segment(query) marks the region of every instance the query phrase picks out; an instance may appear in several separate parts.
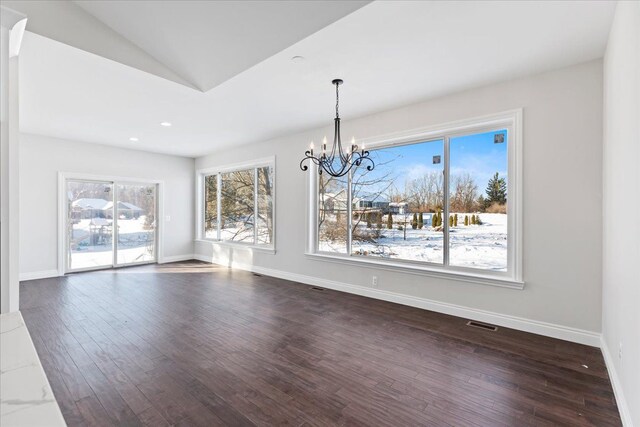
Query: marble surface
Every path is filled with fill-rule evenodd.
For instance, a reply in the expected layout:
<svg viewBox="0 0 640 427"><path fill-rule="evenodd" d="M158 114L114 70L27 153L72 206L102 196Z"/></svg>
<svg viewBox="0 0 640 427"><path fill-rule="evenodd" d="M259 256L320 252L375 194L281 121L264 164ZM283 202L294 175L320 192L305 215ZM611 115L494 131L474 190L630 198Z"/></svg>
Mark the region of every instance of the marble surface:
<svg viewBox="0 0 640 427"><path fill-rule="evenodd" d="M37 427L42 426L53 427L66 425L47 379L24 321L20 312L0 315L0 426L5 427Z"/></svg>

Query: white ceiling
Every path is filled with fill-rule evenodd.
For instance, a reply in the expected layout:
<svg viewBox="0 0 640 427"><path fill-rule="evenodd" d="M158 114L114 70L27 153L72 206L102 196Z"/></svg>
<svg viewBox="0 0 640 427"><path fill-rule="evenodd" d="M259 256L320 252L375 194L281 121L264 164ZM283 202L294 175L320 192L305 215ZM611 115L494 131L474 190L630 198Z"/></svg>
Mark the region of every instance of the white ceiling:
<svg viewBox="0 0 640 427"><path fill-rule="evenodd" d="M378 1L369 4L327 26L245 70L227 68L218 75L208 75L206 69L217 65L210 57L201 62L194 56L202 46L160 58L158 53L149 52L184 78L204 87L222 79L228 79L205 93L175 82L32 33L26 33L23 43L20 69L21 131L56 137L189 156L198 156L234 145L267 140L276 136L331 123L334 105L334 93L330 81L337 76L346 81L341 88L341 115L347 119L482 85L583 62L602 57L615 5L610 1L528 2L399 2ZM162 37L161 29L154 36L121 34L136 39L139 46ZM189 75L175 68L192 60L198 71ZM153 24L145 13L137 12L135 17L142 27L151 28ZM174 24L181 28L189 27L189 16L176 15ZM290 61L296 54L307 59L299 63ZM161 121L173 122L170 128L158 126ZM242 16L228 19L242 26ZM113 11L100 19L117 19ZM286 15L287 20L296 21L297 15ZM139 138L139 142L129 142L130 136ZM242 57L244 50L239 49L236 56ZM92 11L98 18L104 12Z"/></svg>
<svg viewBox="0 0 640 427"><path fill-rule="evenodd" d="M29 17L28 29L32 32L204 92L348 14L367 4L370 0L353 0L337 2L329 0L302 1L262 0L223 1L161 0L126 0L122 1L86 0L2 0L2 5L21 12Z"/></svg>
<svg viewBox="0 0 640 427"><path fill-rule="evenodd" d="M151 55L201 91L205 92L234 76L366 4L366 1L247 1L110 1L74 1L81 7Z"/></svg>

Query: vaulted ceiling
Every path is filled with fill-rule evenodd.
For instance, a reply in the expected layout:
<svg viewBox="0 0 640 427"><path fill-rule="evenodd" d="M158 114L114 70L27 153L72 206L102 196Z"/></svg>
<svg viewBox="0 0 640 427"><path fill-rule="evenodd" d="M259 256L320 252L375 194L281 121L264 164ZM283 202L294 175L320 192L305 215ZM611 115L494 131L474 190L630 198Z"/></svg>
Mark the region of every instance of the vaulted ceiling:
<svg viewBox="0 0 640 427"><path fill-rule="evenodd" d="M29 18L29 31L96 54L190 87L205 92L234 76L368 3L368 1L293 1L271 0L216 1L164 0L126 1L96 0L86 1L52 0L2 1L3 5L25 13Z"/></svg>
<svg viewBox="0 0 640 427"><path fill-rule="evenodd" d="M462 90L596 59L603 55L615 4L609 1L533 2L412 2L395 1L355 2L217 2L167 1L15 2L2 0L2 4L20 10L29 17L20 60L21 131L49 136L195 157L233 145L262 141L279 135L331 123L334 92L330 83L336 76L344 79L341 113L346 119ZM174 123L169 129L158 125L163 120ZM140 140L132 144L130 136ZM295 55L305 59L293 61Z"/></svg>

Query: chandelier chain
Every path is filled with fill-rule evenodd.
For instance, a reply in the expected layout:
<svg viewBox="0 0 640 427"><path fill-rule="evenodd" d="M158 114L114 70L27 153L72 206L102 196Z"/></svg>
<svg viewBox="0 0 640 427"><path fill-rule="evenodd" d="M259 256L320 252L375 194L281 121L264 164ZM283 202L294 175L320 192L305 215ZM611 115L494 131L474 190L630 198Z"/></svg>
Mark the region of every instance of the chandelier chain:
<svg viewBox="0 0 640 427"><path fill-rule="evenodd" d="M339 118L339 84L336 84L336 118Z"/></svg>

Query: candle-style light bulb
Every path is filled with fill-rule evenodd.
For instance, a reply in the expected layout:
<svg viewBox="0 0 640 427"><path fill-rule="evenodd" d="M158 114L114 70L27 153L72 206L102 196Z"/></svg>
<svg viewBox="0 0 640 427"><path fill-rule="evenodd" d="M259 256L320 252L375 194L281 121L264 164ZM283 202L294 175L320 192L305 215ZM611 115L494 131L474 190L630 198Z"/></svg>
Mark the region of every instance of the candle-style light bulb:
<svg viewBox="0 0 640 427"><path fill-rule="evenodd" d="M322 155L325 159L326 157L326 150L327 140L325 136L323 139L322 151Z"/></svg>
<svg viewBox="0 0 640 427"><path fill-rule="evenodd" d="M313 155L314 146L314 142L312 140L310 143L310 154Z"/></svg>
<svg viewBox="0 0 640 427"><path fill-rule="evenodd" d="M364 156L365 148L365 144L363 143L361 147L361 151Z"/></svg>

